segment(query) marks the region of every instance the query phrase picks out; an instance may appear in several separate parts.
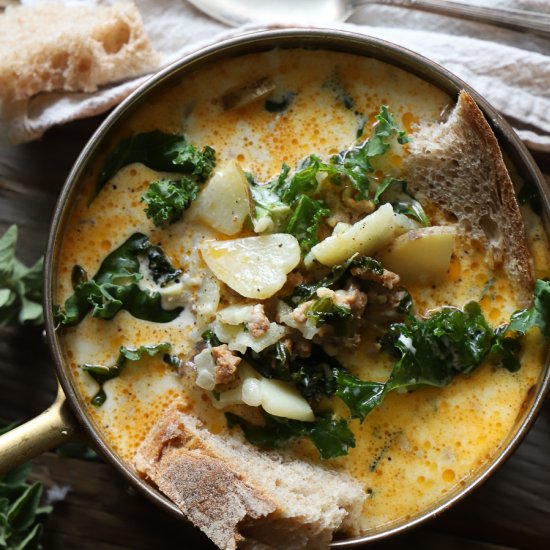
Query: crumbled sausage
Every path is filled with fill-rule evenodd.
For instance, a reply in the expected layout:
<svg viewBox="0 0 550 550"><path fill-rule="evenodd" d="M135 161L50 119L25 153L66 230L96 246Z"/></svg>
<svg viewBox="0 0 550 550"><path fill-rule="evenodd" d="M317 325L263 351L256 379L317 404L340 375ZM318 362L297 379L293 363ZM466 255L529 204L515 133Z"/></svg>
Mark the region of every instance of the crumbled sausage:
<svg viewBox="0 0 550 550"><path fill-rule="evenodd" d="M216 384L226 384L234 380L237 367L243 359L237 355L228 348L227 344L222 344L222 345L211 348L211 353L216 365L215 376L214 374Z"/></svg>
<svg viewBox="0 0 550 550"><path fill-rule="evenodd" d="M299 305L291 312L290 317L298 324L302 324L306 322L307 318L306 314L309 307L313 304L313 300L310 300Z"/></svg>
<svg viewBox="0 0 550 550"><path fill-rule="evenodd" d="M367 268L359 267L351 267L351 273L353 276L357 276L364 280L367 280L377 282L381 284L385 287L391 290L395 286L399 284L400 280L399 275L395 273L385 269L383 269L383 273L380 275L373 273L373 271Z"/></svg>
<svg viewBox="0 0 550 550"><path fill-rule="evenodd" d="M265 315L264 306L261 304L257 304L252 308L252 313L250 319L247 324L249 332L253 338L259 338L265 334L269 330L270 324L268 317Z"/></svg>
<svg viewBox="0 0 550 550"><path fill-rule="evenodd" d="M349 283L348 287L344 290L337 290L334 294L333 300L336 305L342 305L348 307L355 316L361 317L363 314L368 301L367 294L363 292L353 283Z"/></svg>

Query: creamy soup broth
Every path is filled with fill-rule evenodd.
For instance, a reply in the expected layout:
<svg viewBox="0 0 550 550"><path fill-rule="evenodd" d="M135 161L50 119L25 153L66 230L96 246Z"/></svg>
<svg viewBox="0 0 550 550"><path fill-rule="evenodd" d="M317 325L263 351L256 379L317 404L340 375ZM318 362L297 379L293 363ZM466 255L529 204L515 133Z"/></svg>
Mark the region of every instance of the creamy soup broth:
<svg viewBox="0 0 550 550"><path fill-rule="evenodd" d="M261 53L218 63L185 77L184 81L150 97L131 112L111 142L127 135L156 129L185 134L187 140L200 147L208 145L216 150L218 166L234 158L260 181L267 181L279 172L283 161L293 167L309 153L335 154L352 144L363 121L369 129L382 104L388 104L398 123L413 135L418 124L440 120L453 104L448 95L414 76L376 60L332 52L291 50ZM445 389L425 388L402 394L394 392L360 424L357 419L349 422L358 442L348 455L328 462L358 479L370 495L364 507L365 529L372 530L421 512L459 486L494 455L514 428L530 389L539 379L546 352L539 335L529 334L520 372L512 373L486 366L467 377L458 377ZM196 285L204 284L206 268L196 250L203 238L225 238L202 224L184 219L162 230L146 218L140 197L157 173L137 163L123 168L88 205L95 179L90 177L83 186L69 220L60 253L56 300L60 304L72 293L70 275L73 264L80 264L90 275L96 272L105 256L138 230L150 237L151 242L160 244L173 264L186 270L198 268ZM175 399L183 399L189 410L198 415L215 433L226 429L223 413L210 405L210 397L181 378L157 356L128 366L119 377L105 383L106 401L101 407L88 406L88 412L115 452L128 462L165 407ZM88 404L98 385L78 366L85 363L112 364L121 345L133 346L168 341L182 358L189 354L197 337L196 318L189 307L174 321L162 325L140 320L123 311L107 322L87 316L79 325L61 331L68 361L77 385ZM485 264L483 251L459 239L446 280L436 288L418 285L408 287L421 314L443 304L462 306L470 300L479 300L485 316L493 326L506 321L518 307L508 282ZM228 90L268 76L280 90L294 94L290 107L282 113L267 112L262 100L224 111L220 98ZM339 359L351 372L368 380L384 381L390 372L391 360L383 354L374 354L375 340L366 336L357 351L340 353ZM538 277L549 275L546 239L538 218L529 214L529 231ZM295 451L318 461L309 442L294 442ZM403 158L391 152L387 161L399 168ZM351 109L339 94L344 89L354 103Z"/></svg>

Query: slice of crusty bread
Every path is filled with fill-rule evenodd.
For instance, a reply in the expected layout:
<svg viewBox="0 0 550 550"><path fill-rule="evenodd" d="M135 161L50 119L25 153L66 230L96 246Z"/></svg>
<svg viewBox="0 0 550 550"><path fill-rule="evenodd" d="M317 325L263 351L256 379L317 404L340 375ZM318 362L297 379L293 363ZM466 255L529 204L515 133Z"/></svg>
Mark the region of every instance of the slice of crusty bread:
<svg viewBox="0 0 550 550"><path fill-rule="evenodd" d="M496 137L478 106L469 94L462 91L455 107L445 123L424 125L411 135L410 154L405 161L409 188L421 202L428 201L434 203L455 219L459 232L481 243L487 252L487 261L493 266L502 265L514 286L518 302L523 306L531 302L534 282L532 263L521 215L515 196L514 188L505 165Z"/></svg>
<svg viewBox="0 0 550 550"><path fill-rule="evenodd" d="M8 100L21 100L46 91L76 91L93 92L101 85L141 74L155 68L159 60L143 30L140 14L134 4L124 2L110 6L51 3L8 8L0 17L0 98Z"/></svg>
<svg viewBox="0 0 550 550"><path fill-rule="evenodd" d="M313 549L327 548L335 531L341 531L352 536L359 534L361 510L366 496L360 484L345 474L301 460L285 452L259 451L239 437L228 433L213 435L196 418L180 411L177 404L168 408L159 422L153 427L135 455L134 464L139 474L155 485L177 505L192 522L211 538L220 549L234 549L240 540L250 548Z"/></svg>

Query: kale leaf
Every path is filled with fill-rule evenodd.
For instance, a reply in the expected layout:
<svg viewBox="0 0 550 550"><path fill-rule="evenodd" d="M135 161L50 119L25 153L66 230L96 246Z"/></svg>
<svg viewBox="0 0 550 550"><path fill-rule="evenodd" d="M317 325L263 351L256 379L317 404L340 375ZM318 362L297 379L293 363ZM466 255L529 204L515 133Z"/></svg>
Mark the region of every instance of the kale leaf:
<svg viewBox="0 0 550 550"><path fill-rule="evenodd" d="M183 211L189 208L193 200L195 200L199 192L199 186L197 182L188 177L182 177L181 179L173 180L164 178L152 181L147 190L140 199L147 204L145 211L148 218L152 220L155 225L161 227L174 223L182 218Z"/></svg>
<svg viewBox="0 0 550 550"><path fill-rule="evenodd" d="M286 232L295 236L300 244L303 253L307 253L318 241L317 233L320 221L329 215L330 211L322 201L312 199L307 195L303 193L298 200L295 208L286 228Z"/></svg>
<svg viewBox="0 0 550 550"><path fill-rule="evenodd" d="M170 343L163 342L155 345L142 345L137 348L133 348L122 346L119 351L119 354L114 364L110 366L101 365L85 364L81 367L83 371L87 372L99 385L99 389L90 402L95 406L99 407L106 401L106 395L104 389L104 383L119 376L126 365L127 361L140 361L144 356L152 357L160 352L165 353L169 351L171 347Z"/></svg>
<svg viewBox="0 0 550 550"><path fill-rule="evenodd" d="M352 185L356 189L359 199L369 199L370 180L367 175L375 171L371 159L384 155L390 147L390 139L397 135L397 142L401 144L407 143L408 139L405 131L399 128L387 106L383 105L376 117L377 123L374 127L372 135L361 143L333 156L331 160L332 170L329 170L329 176L333 182L340 182L342 176L347 177Z"/></svg>
<svg viewBox="0 0 550 550"><path fill-rule="evenodd" d="M214 332L213 330L209 329L202 333L201 338L202 338L204 342L206 342L209 347L216 347L221 345L222 343L218 338Z"/></svg>
<svg viewBox="0 0 550 550"><path fill-rule="evenodd" d="M341 264L332 267L331 273L319 281L312 283L302 283L296 287L289 301L295 306L300 304L313 298L319 288L330 288L345 277L347 276L351 268L356 267L366 269L379 276L383 274L383 268L380 262L368 256L360 256L356 254Z"/></svg>
<svg viewBox="0 0 550 550"><path fill-rule="evenodd" d="M229 427L240 426L247 440L251 443L260 447L269 448L280 446L293 437L308 437L318 450L322 459L328 459L346 455L351 447L355 447L355 438L344 419L335 419L332 414L320 415L312 422L305 422L278 417L264 413L265 419L265 425L261 426L252 423L232 413L225 413Z"/></svg>
<svg viewBox="0 0 550 550"><path fill-rule="evenodd" d="M28 268L15 257L17 238L17 226L12 225L0 239L0 326L9 326L19 324L30 324L39 325L43 323L42 296L42 284L43 258L39 259L32 267Z"/></svg>
<svg viewBox="0 0 550 550"><path fill-rule="evenodd" d="M469 374L487 358L498 336L488 324L477 302L469 302L462 310L452 307L444 307L425 320L410 316L406 323L394 323L382 340L383 347L400 355L386 384L386 391L402 388L411 388L427 385L441 387L448 385L458 374Z"/></svg>
<svg viewBox="0 0 550 550"><path fill-rule="evenodd" d="M146 254L149 270L154 281L162 287L176 280L182 274L182 270L174 267L165 255L161 247L156 245L151 245L147 247Z"/></svg>
<svg viewBox="0 0 550 550"><path fill-rule="evenodd" d="M67 299L63 307L56 306L54 313L58 322L64 325L72 326L78 324L91 309L93 318L111 319L123 308L136 318L161 323L173 321L183 309L163 310L161 302L161 297L158 292L142 290L138 283L141 278L139 257L151 254L150 259L153 275L160 282L174 277L179 270L174 270L166 259L166 263L159 261L159 254L163 254L160 248L151 244L146 236L136 232L124 243L105 258L95 276L89 281L84 270L78 265L73 268L73 282L74 294Z"/></svg>
<svg viewBox="0 0 550 550"><path fill-rule="evenodd" d="M313 344L310 356L305 358L299 357L292 359L288 347L280 341L258 353L248 348L244 356L245 360L258 372L263 376L294 383L305 398L311 401L318 401L324 396L331 396L336 389L333 370L342 367L335 359L327 355L320 346Z"/></svg>
<svg viewBox="0 0 550 550"><path fill-rule="evenodd" d="M543 335L549 336L549 327L548 327L550 307L550 281L542 280L537 280L535 285L533 306L529 308L516 312L512 315L508 329L523 334L531 328L535 326L539 327Z"/></svg>
<svg viewBox="0 0 550 550"><path fill-rule="evenodd" d="M269 112L274 113L280 113L285 112L289 108L293 101L296 95L294 92L288 91L286 92L275 92L266 98L264 102L264 109Z"/></svg>
<svg viewBox="0 0 550 550"><path fill-rule="evenodd" d="M349 307L341 305L335 303L330 296L325 296L318 299L307 308L306 314L307 318L312 320L315 326L318 327L327 324L333 327L336 336L343 337L350 337L355 333L356 323L356 319Z"/></svg>
<svg viewBox="0 0 550 550"><path fill-rule="evenodd" d="M375 204L388 203L392 205L394 212L403 214L415 219L424 226L429 226L430 222L421 204L409 193L406 182L389 176L384 179L377 189L374 198Z"/></svg>
<svg viewBox="0 0 550 550"><path fill-rule="evenodd" d="M376 382L364 381L354 376L342 369L334 369L334 376L336 383L336 390L335 394L343 401L350 410L351 418L358 418L362 421L370 412L382 402L385 394L385 384Z"/></svg>
<svg viewBox="0 0 550 550"><path fill-rule="evenodd" d="M140 162L154 170L180 173L194 176L199 181L204 181L209 177L215 165L215 151L210 147L206 146L201 151L185 140L184 136L164 133L157 130L133 135L120 142L112 151L106 159L97 181L96 190L96 195L110 179L123 167L134 162Z"/></svg>
<svg viewBox="0 0 550 550"><path fill-rule="evenodd" d="M386 106L382 106L371 136L359 144L331 157L328 162L324 162L314 154L305 158L292 174L289 165L283 164L280 175L264 185L258 185L249 181L255 208L254 218L257 224L268 215L272 223L265 226L271 231L284 231L297 237L303 253L307 253L317 242L317 235L320 221L329 215L330 211L319 197L321 179L326 178L335 185L343 186L349 185L356 190L356 198L369 200L370 176L375 170L371 159L386 153L390 146L391 139L396 138L399 143L406 143L407 139L404 131L399 129ZM422 211L421 206L408 195L399 202L401 210L408 215L418 216Z"/></svg>

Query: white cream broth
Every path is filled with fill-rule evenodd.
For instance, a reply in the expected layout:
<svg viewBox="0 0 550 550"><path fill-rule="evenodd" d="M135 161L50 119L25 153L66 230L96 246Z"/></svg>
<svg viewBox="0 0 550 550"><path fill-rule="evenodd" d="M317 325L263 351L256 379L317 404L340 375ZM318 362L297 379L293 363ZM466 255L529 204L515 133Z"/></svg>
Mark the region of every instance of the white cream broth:
<svg viewBox="0 0 550 550"><path fill-rule="evenodd" d="M121 137L154 129L185 134L186 139L198 147L209 145L216 150L217 167L234 158L260 182L279 174L283 161L292 167L309 154L336 154L356 141L360 112L367 118L366 136L382 104L387 104L400 125L413 135L417 123L440 120L441 114L453 104L447 95L420 79L379 61L331 52L292 50L267 52L222 62L187 77L182 83L151 97L134 111L117 134ZM486 366L467 377L458 377L445 389L424 388L407 394L393 393L361 423L357 420L349 421L358 443L348 456L331 460L329 464L352 474L370 494L364 508L365 530L372 530L421 512L462 483L496 453L514 427L530 388L539 378L546 350L538 335L529 334L520 371L513 374ZM76 202L61 248L56 294L56 303L63 303L72 293L70 278L72 266L78 263L92 276L106 256L137 230L147 235L152 243L160 244L174 265L189 273L184 283L192 296L183 313L171 323L159 324L136 319L123 310L108 322L88 316L75 327L60 329L72 373L87 403L99 386L79 366L85 363L113 364L121 347L171 342L173 353L186 358L199 338L195 324L210 320L217 307L216 283L196 248L206 238L228 239L193 218L192 208L179 222L160 230L146 217L140 197L159 174L137 163L121 169L88 206L88 199L96 181L90 176ZM181 379L159 356L128 364L121 376L105 383L106 401L101 407L88 406L89 413L117 453L129 462L141 441L168 403L181 398L215 433L226 429L223 413L212 407L207 392L194 388L188 378ZM509 283L485 264L482 251L458 239L446 281L434 289L431 285L408 287L421 314L444 304L461 306L470 300L479 300L490 324L503 323L517 307ZM288 110L279 114L266 111L261 100L225 111L219 98L229 90L269 76L279 90L296 94ZM367 337L354 353L340 353L340 360L352 373L369 380L384 381L391 370L390 358L374 353L375 341ZM548 246L539 219L529 213L529 236L532 243L538 276L548 276ZM346 108L335 92L334 82L339 82L353 100L353 109ZM295 442L296 451L318 461L310 442ZM390 151L387 162L398 171L402 156ZM346 408L334 399L337 412L347 416ZM494 279L489 292L482 291Z"/></svg>

